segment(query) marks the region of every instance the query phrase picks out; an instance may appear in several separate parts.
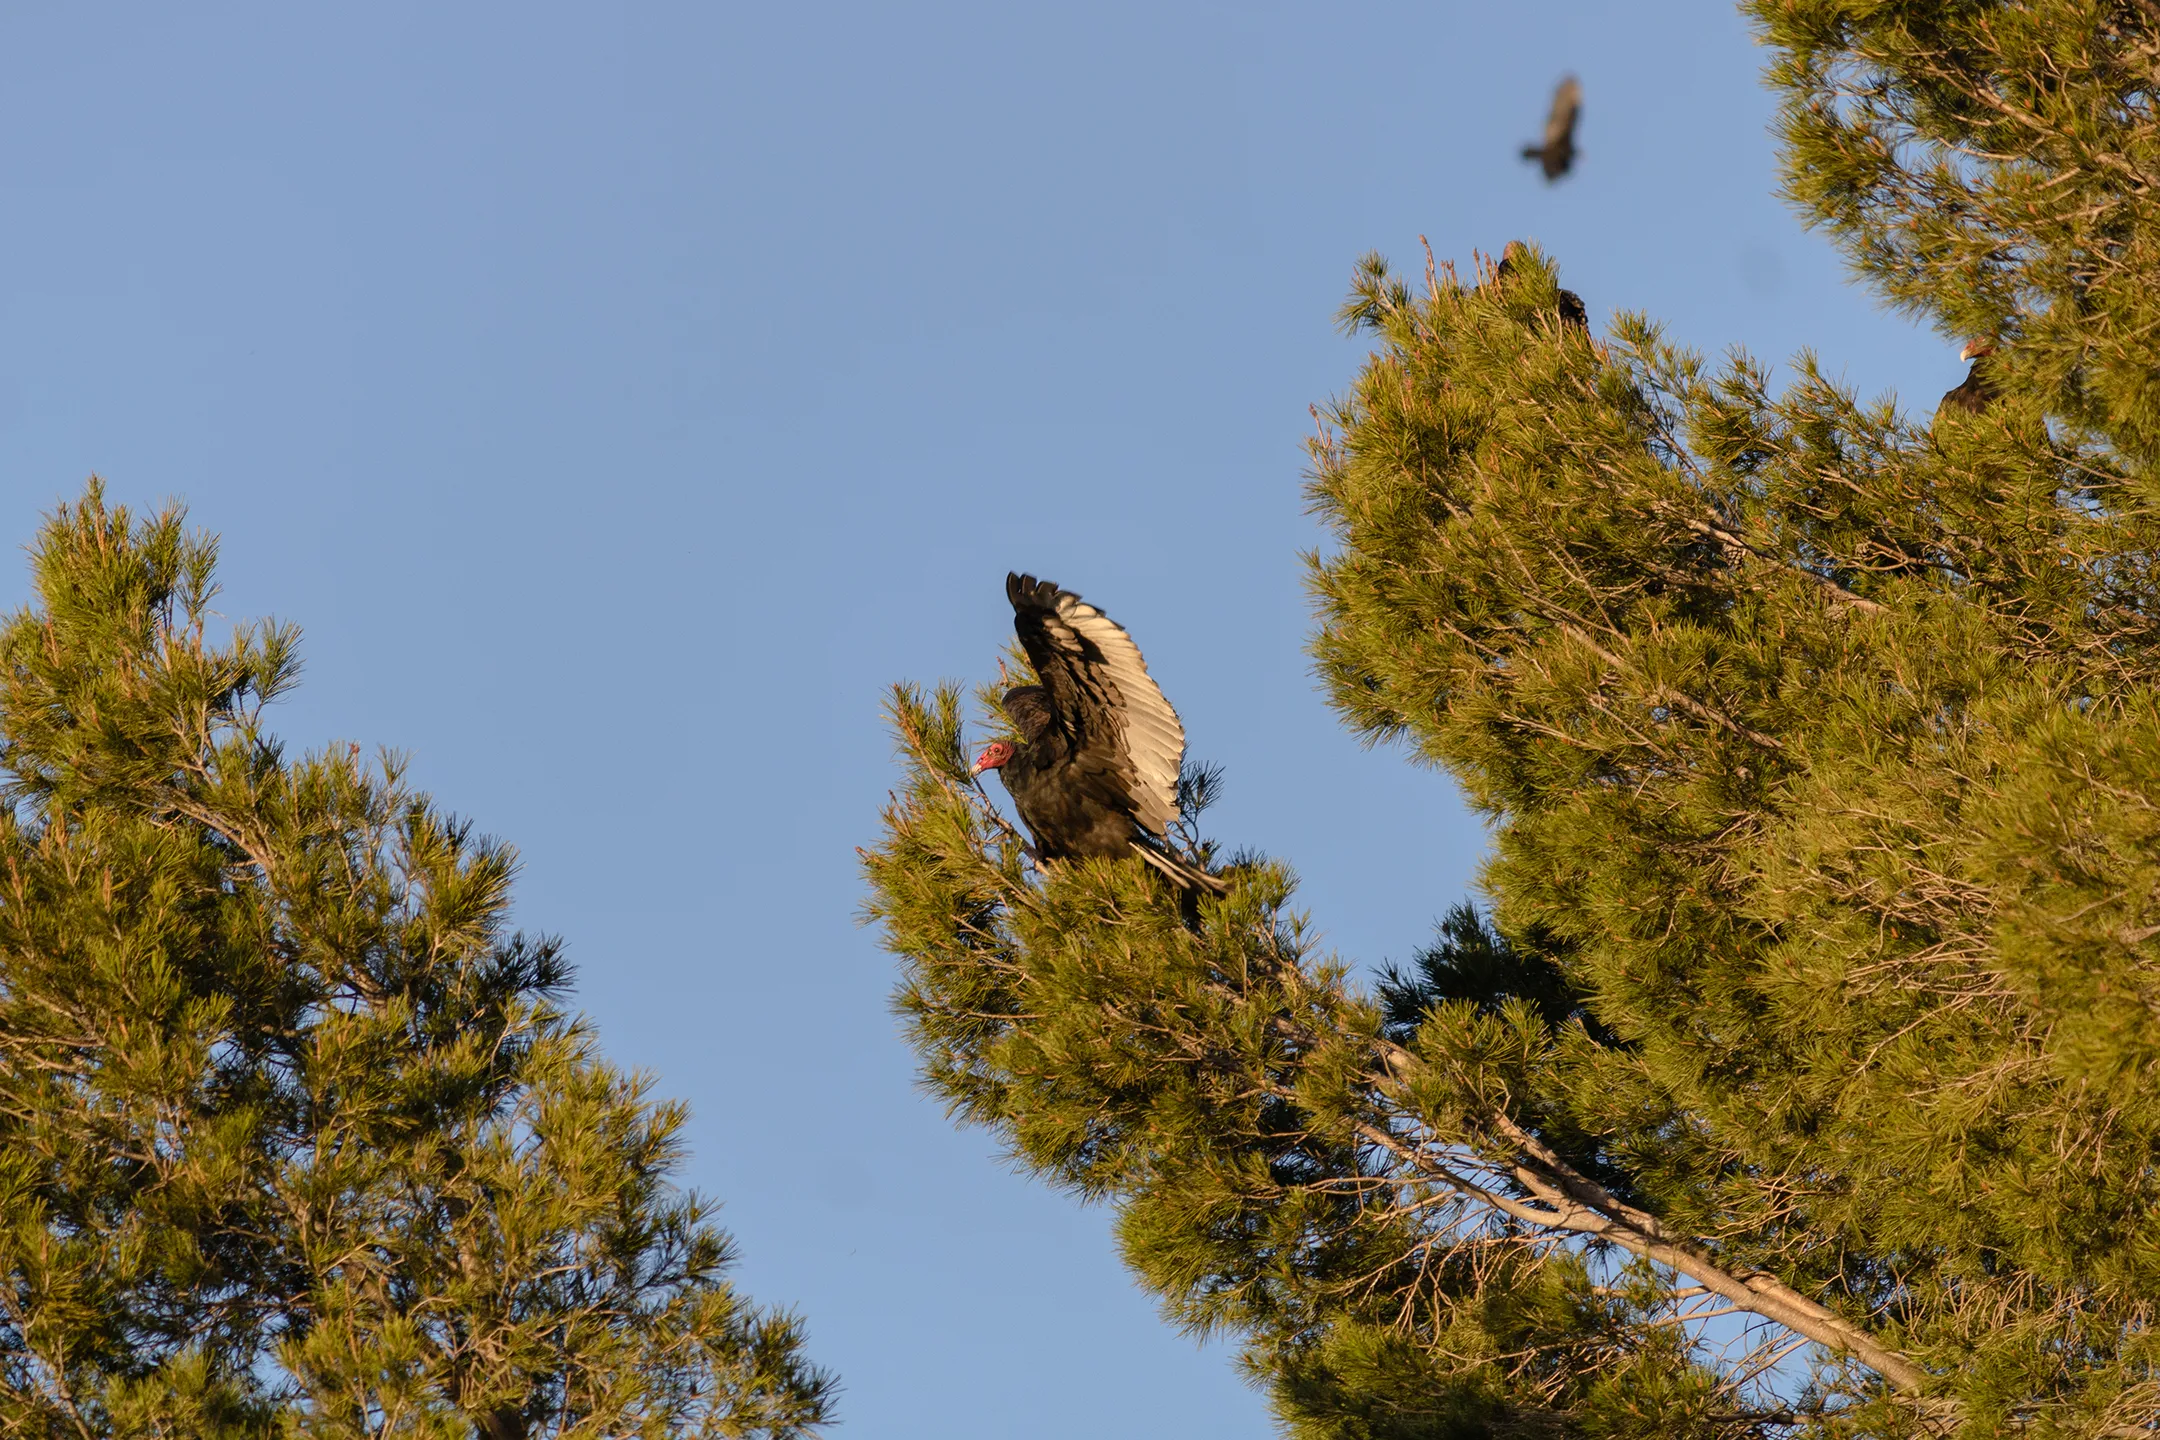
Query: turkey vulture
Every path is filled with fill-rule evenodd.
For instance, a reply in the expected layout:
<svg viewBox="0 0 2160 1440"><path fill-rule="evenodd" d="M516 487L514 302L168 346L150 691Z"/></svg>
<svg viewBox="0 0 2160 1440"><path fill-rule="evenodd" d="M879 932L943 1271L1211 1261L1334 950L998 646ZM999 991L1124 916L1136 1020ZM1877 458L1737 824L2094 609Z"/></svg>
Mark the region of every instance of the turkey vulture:
<svg viewBox="0 0 2160 1440"><path fill-rule="evenodd" d="M1561 287L1557 292L1558 312L1563 323L1588 332L1587 308L1577 293ZM1495 272L1495 279L1504 286L1513 274L1524 247L1517 241L1509 241L1505 246Z"/></svg>
<svg viewBox="0 0 2160 1440"><path fill-rule="evenodd" d="M1938 422L1946 411L1960 410L1976 415L1985 411L1999 397L1999 390L1988 372L1986 359L1994 353L1995 346L1991 341L1976 340L1970 342L1961 350L1959 359L1971 361L1968 374L1964 381L1944 394L1934 415Z"/></svg>
<svg viewBox="0 0 2160 1440"><path fill-rule="evenodd" d="M1538 161L1548 184L1568 173L1576 156L1574 131L1581 112L1582 88L1576 77L1566 76L1556 87L1541 144L1522 147L1522 159Z"/></svg>
<svg viewBox="0 0 2160 1440"><path fill-rule="evenodd" d="M1180 719L1151 678L1140 652L1122 627L1072 593L1028 575L1009 574L1006 582L1016 633L1041 684L1011 688L1002 699L1005 711L1021 735L1021 743L993 742L974 763L974 774L997 769L1043 861L1138 854L1183 889L1226 893L1227 882L1160 848L1168 826L1178 813L1177 787L1185 746Z"/></svg>

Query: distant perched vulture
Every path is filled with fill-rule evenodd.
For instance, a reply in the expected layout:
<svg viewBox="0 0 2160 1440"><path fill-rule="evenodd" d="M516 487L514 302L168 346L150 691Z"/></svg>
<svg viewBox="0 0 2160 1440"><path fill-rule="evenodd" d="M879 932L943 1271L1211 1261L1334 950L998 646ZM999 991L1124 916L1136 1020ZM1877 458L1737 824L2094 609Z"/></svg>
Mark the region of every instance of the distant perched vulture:
<svg viewBox="0 0 2160 1440"><path fill-rule="evenodd" d="M1946 411L1962 410L1972 414L1981 414L1999 398L1999 391L1988 370L1988 359L1994 352L1995 346L1991 341L1974 340L1964 346L1958 358L1972 362L1965 380L1944 394L1935 414L1937 421Z"/></svg>
<svg viewBox="0 0 2160 1440"><path fill-rule="evenodd" d="M1558 311L1563 323L1588 331L1587 311L1579 294L1561 287L1558 291ZM1523 252L1523 247L1519 241L1508 241L1505 246L1495 273L1496 279L1502 286L1506 285L1516 268L1517 261Z"/></svg>
<svg viewBox="0 0 2160 1440"><path fill-rule="evenodd" d="M1546 181L1552 182L1569 172L1576 155L1574 132L1582 107L1582 88L1575 76L1567 76L1556 86L1541 144L1522 147L1522 158L1539 162Z"/></svg>
<svg viewBox="0 0 2160 1440"><path fill-rule="evenodd" d="M997 769L1043 860L1124 856L1136 853L1183 889L1225 893L1227 882L1160 848L1168 826L1178 813L1177 785L1185 747L1180 718L1155 684L1137 647L1123 628L1072 593L1028 575L1008 574L1006 585L1016 633L1041 684L1009 689L1003 705L1023 743L994 742L976 759L974 773Z"/></svg>

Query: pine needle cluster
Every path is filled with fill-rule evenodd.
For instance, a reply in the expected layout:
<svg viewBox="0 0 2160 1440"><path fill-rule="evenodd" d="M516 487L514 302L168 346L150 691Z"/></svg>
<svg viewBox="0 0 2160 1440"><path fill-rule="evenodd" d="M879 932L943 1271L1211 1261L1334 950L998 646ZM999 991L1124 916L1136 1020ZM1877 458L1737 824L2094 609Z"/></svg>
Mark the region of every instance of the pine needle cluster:
<svg viewBox="0 0 2160 1440"><path fill-rule="evenodd" d="M1756 0L1744 6L1775 55L1768 77L1780 96L1786 195L1836 239L1860 275L1891 303L1955 336L2004 339L1999 365L2061 427L2147 467L2160 457L2160 367L2154 363L2154 336L2160 333L2160 101L2160 7L2148 0L2031 0L2021 4L1856 3L1852 0Z"/></svg>
<svg viewBox="0 0 2160 1440"><path fill-rule="evenodd" d="M1232 894L1193 903L1128 861L1063 862L1031 875L1023 841L971 780L958 687L898 688L889 703L907 777L886 808L886 842L867 855L872 914L907 967L899 1001L931 1086L962 1119L992 1128L1034 1172L1084 1198L1114 1203L1122 1253L1178 1325L1235 1339L1292 1434L1403 1437L1578 1427L1615 1436L1697 1422L1718 1434L1784 1409L1765 1384L1701 1364L1651 1266L1552 1221L1570 1188L1600 1193L1614 1166L1556 1098L1571 1056L1611 1044L1547 957L1522 955L1473 916L1460 915L1419 967L1368 996L1309 944L1283 866L1248 856L1231 865ZM1493 976L1529 981L1516 994L1484 983Z"/></svg>
<svg viewBox="0 0 2160 1440"><path fill-rule="evenodd" d="M570 973L556 943L505 932L515 857L409 788L394 757L363 765L355 747L292 760L264 727L262 712L298 675L297 634L275 623L210 634L215 548L171 510L143 518L107 504L96 487L56 513L34 548L36 598L0 634L0 1121L0 1436L236 1436L784 1436L808 1433L829 1411L831 1382L803 1359L798 1322L745 1301L724 1279L731 1247L701 1199L672 1187L685 1112L602 1060L587 1028L560 1008Z"/></svg>

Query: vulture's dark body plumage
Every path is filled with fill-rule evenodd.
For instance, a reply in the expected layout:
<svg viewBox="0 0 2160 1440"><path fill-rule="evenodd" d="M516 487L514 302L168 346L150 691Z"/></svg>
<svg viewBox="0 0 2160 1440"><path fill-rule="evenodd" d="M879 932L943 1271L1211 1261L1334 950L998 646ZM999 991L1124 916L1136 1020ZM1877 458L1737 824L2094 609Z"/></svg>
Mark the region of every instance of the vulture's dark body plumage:
<svg viewBox="0 0 2160 1440"><path fill-rule="evenodd" d="M1523 146L1522 157L1539 163L1545 179L1550 183L1568 173L1576 156L1574 133L1581 112L1582 88L1576 77L1567 76L1556 87L1541 144Z"/></svg>
<svg viewBox="0 0 2160 1440"><path fill-rule="evenodd" d="M1999 391L1988 369L1995 346L1986 342L1974 342L1966 346L1960 357L1971 361L1965 380L1944 394L1935 413L1937 420L1946 412L1959 411L1976 415L1985 412L1999 397Z"/></svg>
<svg viewBox="0 0 2160 1440"><path fill-rule="evenodd" d="M1017 635L1041 684L1015 687L1004 696L1004 708L1021 737L1020 745L992 744L977 763L976 771L997 768L1042 861L1138 855L1186 889L1226 890L1224 881L1162 850L1161 842L1178 812L1177 786L1185 746L1181 722L1149 674L1141 654L1123 628L1073 593L1031 576L1010 573L1006 583Z"/></svg>

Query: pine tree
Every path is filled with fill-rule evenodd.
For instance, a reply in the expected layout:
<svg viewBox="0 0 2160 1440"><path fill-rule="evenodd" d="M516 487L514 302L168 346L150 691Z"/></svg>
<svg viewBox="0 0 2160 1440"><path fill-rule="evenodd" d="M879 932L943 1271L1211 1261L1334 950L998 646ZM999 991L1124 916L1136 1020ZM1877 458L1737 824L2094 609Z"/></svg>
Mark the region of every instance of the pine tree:
<svg viewBox="0 0 2160 1440"><path fill-rule="evenodd" d="M363 765L356 746L293 760L264 727L263 710L298 674L296 632L274 623L212 633L214 545L173 510L142 518L107 504L95 482L80 503L57 511L34 548L36 600L0 633L0 1002L0 1436L236 1436L783 1436L809 1434L828 1413L832 1382L803 1359L799 1323L746 1301L723 1279L731 1248L699 1197L672 1188L685 1112L601 1059L589 1030L561 1007L570 972L556 942L505 933L515 856L409 788L394 757Z"/></svg>
<svg viewBox="0 0 2160 1440"><path fill-rule="evenodd" d="M1321 671L1347 724L1452 774L1494 829L1483 914L1452 912L1431 949L1369 990L1310 946L1282 864L1249 857L1192 929L1138 867L1097 862L1030 875L1017 839L967 779L959 690L894 692L905 777L869 865L873 912L905 966L899 1000L934 1090L1046 1178L1114 1206L1124 1256L1177 1324L1233 1336L1292 1434L1379 1439L1497 1433L2137 1436L2160 1427L2160 572L2160 225L2154 224L2160 8L2146 0L2006 6L1763 0L1749 8L1776 55L1789 193L1890 300L1952 336L1997 339L1995 405L1940 419L1854 399L1803 356L1781 394L1744 354L1714 367L1627 315L1602 340L1564 322L1554 262L1526 246L1505 274L1426 265L1419 284L1368 258L1343 315L1376 349L1314 441L1312 497L1337 546L1312 560Z"/></svg>

